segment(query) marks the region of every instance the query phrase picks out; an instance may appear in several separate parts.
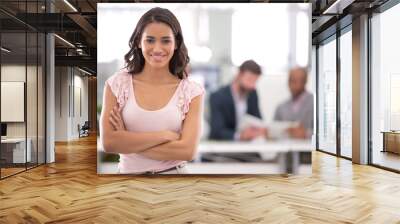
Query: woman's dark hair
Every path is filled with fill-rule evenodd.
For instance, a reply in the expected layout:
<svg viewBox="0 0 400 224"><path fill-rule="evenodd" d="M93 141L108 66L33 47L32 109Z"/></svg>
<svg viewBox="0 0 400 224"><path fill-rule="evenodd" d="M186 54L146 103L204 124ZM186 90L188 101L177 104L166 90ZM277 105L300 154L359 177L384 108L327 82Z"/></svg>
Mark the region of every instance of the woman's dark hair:
<svg viewBox="0 0 400 224"><path fill-rule="evenodd" d="M176 48L172 57L169 63L169 70L172 74L177 76L181 79L184 79L187 75L185 71L185 66L189 63L189 59L187 49L184 43L182 32L180 25L177 19L172 12L167 9L157 7L151 9L144 14L140 19L129 41L130 50L125 56L125 63L129 73L133 75L139 73L143 70L145 62L141 49L139 47L144 28L150 23L154 22L163 23L169 26L171 29L175 38L175 42Z"/></svg>

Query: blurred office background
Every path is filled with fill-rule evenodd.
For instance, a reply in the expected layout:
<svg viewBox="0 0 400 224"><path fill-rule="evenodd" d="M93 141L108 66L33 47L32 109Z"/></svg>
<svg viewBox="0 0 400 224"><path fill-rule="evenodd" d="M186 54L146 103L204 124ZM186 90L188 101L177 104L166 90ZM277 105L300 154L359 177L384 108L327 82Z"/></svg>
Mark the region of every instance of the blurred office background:
<svg viewBox="0 0 400 224"><path fill-rule="evenodd" d="M284 4L155 4L98 4L98 34L97 38L98 54L98 92L97 96L98 108L98 117L101 110L104 84L106 79L124 66L123 56L129 51L128 41L140 17L151 8L159 6L170 9L177 17L181 25L190 58L190 78L202 84L206 88L204 122L202 140L206 142L209 130L208 122L209 118L208 96L222 86L230 83L237 73L238 66L246 60L252 59L262 66L263 73L257 84L257 90L259 97L259 105L265 123L271 123L276 107L291 96L288 87L288 70L295 66L302 66L308 68L309 74L307 89L310 93L314 93L314 74L311 70L311 34L310 30L311 22L311 5L307 3ZM276 156L265 156L269 160L276 162ZM278 172L273 168L277 166L272 164L272 168L264 172ZM307 172L311 172L310 164L307 164ZM312 160L309 152L309 157L308 161Z"/></svg>
<svg viewBox="0 0 400 224"><path fill-rule="evenodd" d="M208 94L231 81L237 72L237 67L245 60L252 59L262 66L263 74L259 81L257 90L260 96L260 105L263 116L267 121L272 120L274 110L278 104L289 97L289 91L287 87L287 75L288 69L296 65L310 67L310 53L311 49L310 34L310 4L264 4L255 6L254 4L161 4L162 7L170 9L177 17L181 24L186 44L189 52L192 78L204 83ZM124 65L123 57L129 50L128 41L140 17L149 9L161 5L153 4L99 4L98 13L98 103L102 103L102 93L105 80ZM312 92L313 78L309 77L308 90Z"/></svg>

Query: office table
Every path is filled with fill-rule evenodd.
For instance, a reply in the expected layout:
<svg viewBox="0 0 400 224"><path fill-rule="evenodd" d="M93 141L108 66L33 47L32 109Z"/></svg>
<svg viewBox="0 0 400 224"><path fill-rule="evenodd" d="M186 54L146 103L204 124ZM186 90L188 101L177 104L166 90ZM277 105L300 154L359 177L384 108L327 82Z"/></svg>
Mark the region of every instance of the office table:
<svg viewBox="0 0 400 224"><path fill-rule="evenodd" d="M400 154L400 132L398 131L384 131L380 133L383 133L383 148L382 152L390 152L398 154Z"/></svg>
<svg viewBox="0 0 400 224"><path fill-rule="evenodd" d="M194 162L188 162L187 164L188 174L282 174L286 173L295 174L311 174L311 163L305 165L300 164L299 154L306 152L311 157L311 152L315 148L311 142L307 140L282 140L278 141L258 142L248 143L250 142L235 142L213 141L203 141L199 144ZM277 156L277 162L271 163L266 162L258 163L246 163L242 162L230 163L224 163L200 162L203 154L208 153L223 153L225 152L231 153L235 152L239 153L244 152L256 152L260 153L262 157L266 157ZM107 162L101 161L101 156L102 150L99 143L98 145L98 161L97 172L103 174L115 174L118 170L118 162Z"/></svg>
<svg viewBox="0 0 400 224"><path fill-rule="evenodd" d="M25 152L25 138L7 138L5 139L1 139L1 159L5 161L3 162L6 164L25 164L25 162L30 162L31 160L31 146L32 142L30 138L27 138L27 142L26 153Z"/></svg>
<svg viewBox="0 0 400 224"><path fill-rule="evenodd" d="M277 156L280 173L297 173L300 165L300 153L308 153L311 159L311 152L315 147L312 145L311 140L295 140L285 139L285 140L254 142L244 142L222 141L204 141L200 143L198 148L196 157L195 162L200 162L203 154L208 153L238 153L255 152L259 153L263 158L266 157Z"/></svg>

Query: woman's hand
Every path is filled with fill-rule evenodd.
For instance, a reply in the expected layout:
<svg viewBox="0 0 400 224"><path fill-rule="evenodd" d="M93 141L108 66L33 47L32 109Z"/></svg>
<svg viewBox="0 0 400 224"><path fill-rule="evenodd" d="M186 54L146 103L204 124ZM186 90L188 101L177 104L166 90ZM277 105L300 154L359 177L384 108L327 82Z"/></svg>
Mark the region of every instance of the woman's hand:
<svg viewBox="0 0 400 224"><path fill-rule="evenodd" d="M114 110L111 110L109 120L115 131L124 131L125 129L125 127L123 121L121 117L121 113L120 109L116 106L112 109Z"/></svg>

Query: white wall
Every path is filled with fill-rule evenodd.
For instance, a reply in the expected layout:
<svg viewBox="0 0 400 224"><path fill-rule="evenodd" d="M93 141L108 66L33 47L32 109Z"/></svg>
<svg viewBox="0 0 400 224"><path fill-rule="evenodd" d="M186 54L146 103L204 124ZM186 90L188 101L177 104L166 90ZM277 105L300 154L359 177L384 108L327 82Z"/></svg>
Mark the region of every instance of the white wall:
<svg viewBox="0 0 400 224"><path fill-rule="evenodd" d="M29 75L32 74L36 74L36 67L30 66L25 67L21 65L1 65L1 81L11 81L26 82L25 77L27 71ZM25 137L25 122L7 122L7 137ZM27 100L28 106L31 106L36 108L36 88L27 88L27 95L28 99ZM30 108L26 110L28 112L27 116L28 122L36 121L36 113L31 112L36 110L31 108ZM28 138L30 133L33 133L34 129L36 134L36 128L33 124L29 123L28 128ZM29 85L36 85L36 81L29 80ZM2 108L2 110L7 110L7 108ZM34 104L30 105L32 101Z"/></svg>
<svg viewBox="0 0 400 224"><path fill-rule="evenodd" d="M55 108L55 120L56 126L55 141L67 141L79 138L78 137L78 124L83 125L88 119L88 78L81 75L84 75L79 70L68 67L56 67L56 75ZM79 104L82 108L82 114L79 113ZM79 95L78 91L80 88L80 96L81 103L79 103Z"/></svg>
<svg viewBox="0 0 400 224"><path fill-rule="evenodd" d="M79 75L83 73L78 73L78 76L77 74L77 70L75 70L74 73L74 88L75 90L73 94L75 94L73 97L75 101L75 105L74 108L75 112L72 121L72 126L71 124L72 130L71 135L75 138L79 136L78 130L77 128L78 124L83 125L85 121L88 121L88 77L83 77ZM79 90L80 88L80 94L81 96L79 100L79 98L77 90ZM80 115L79 106L82 106L81 110L82 110ZM77 101L81 100L81 102L80 103Z"/></svg>
<svg viewBox="0 0 400 224"><path fill-rule="evenodd" d="M278 74L276 75L262 75L259 80L257 84L257 90L259 97L259 104L260 108L264 121L272 122L276 107L285 100L290 97L290 93L288 89L287 82L287 74Z"/></svg>
<svg viewBox="0 0 400 224"><path fill-rule="evenodd" d="M24 66L20 65L2 65L1 68L1 80L4 81L20 81L25 82L25 73L26 73L25 69L26 69L24 64ZM25 126L26 126L24 122L7 122L7 137L25 137ZM8 108L1 108L1 110L5 110ZM30 69L29 66L28 69Z"/></svg>
<svg viewBox="0 0 400 224"><path fill-rule="evenodd" d="M3 64L1 67L1 75L2 81L22 82L26 83L26 107L22 105L21 112L27 115L26 121L18 122L7 122L7 137L12 138L24 138L26 134L31 143L32 161L36 161L37 152L38 154L39 163L44 163L45 144L44 139L45 129L44 105L45 95L44 84L43 80L44 76L41 65L37 67L29 65L28 66L17 64ZM13 113L12 108L3 107L1 110L8 113ZM24 94L24 90L20 90L20 94ZM8 96L2 95L2 98Z"/></svg>

